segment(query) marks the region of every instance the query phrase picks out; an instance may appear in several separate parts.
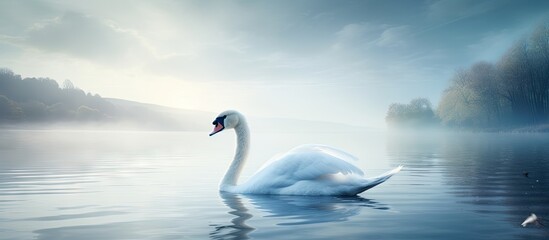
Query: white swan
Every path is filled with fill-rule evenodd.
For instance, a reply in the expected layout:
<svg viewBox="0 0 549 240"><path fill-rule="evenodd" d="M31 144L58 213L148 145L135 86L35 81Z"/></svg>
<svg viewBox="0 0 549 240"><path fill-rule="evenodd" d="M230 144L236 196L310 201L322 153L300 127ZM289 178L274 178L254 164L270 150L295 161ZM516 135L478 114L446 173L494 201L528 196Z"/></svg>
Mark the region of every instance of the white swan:
<svg viewBox="0 0 549 240"><path fill-rule="evenodd" d="M302 195L356 195L385 181L401 170L402 166L372 178L365 178L363 171L353 164L355 157L338 149L322 145L305 145L294 148L282 156L270 161L246 182L242 184L236 184L248 154L250 141L248 125L243 115L232 109L221 113L213 122L214 129L210 136L220 132L225 129L234 129L237 136L237 146L234 158L220 185L220 191L236 193L267 194Z"/></svg>

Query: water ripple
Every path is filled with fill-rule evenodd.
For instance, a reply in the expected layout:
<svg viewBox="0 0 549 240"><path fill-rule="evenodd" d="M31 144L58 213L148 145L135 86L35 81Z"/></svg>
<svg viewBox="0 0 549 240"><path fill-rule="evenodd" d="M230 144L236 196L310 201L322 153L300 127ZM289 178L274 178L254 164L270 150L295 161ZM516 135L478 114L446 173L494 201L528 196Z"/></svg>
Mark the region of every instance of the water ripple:
<svg viewBox="0 0 549 240"><path fill-rule="evenodd" d="M118 215L127 214L127 212L117 211L97 211L95 212L84 213L76 214L64 214L52 216L39 217L33 218L22 219L22 220L29 221L50 221L67 220L85 218L101 217L106 216Z"/></svg>

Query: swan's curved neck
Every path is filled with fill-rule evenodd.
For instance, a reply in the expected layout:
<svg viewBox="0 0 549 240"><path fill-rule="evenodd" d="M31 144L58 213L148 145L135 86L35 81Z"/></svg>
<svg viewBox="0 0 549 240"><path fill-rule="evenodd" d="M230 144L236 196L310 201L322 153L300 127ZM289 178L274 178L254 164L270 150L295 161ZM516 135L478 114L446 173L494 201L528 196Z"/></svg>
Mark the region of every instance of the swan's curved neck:
<svg viewBox="0 0 549 240"><path fill-rule="evenodd" d="M244 118L240 118L238 125L234 129L236 133L237 139L237 145L235 155L233 160L223 179L221 183L221 188L222 190L228 187L237 185L237 181L248 155L250 138L249 129L246 122Z"/></svg>

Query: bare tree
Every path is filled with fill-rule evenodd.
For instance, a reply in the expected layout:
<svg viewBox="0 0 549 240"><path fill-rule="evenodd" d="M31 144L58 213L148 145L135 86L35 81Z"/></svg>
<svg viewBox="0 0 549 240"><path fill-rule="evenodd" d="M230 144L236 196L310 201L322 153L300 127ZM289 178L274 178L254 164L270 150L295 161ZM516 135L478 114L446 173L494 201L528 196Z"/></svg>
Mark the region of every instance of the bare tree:
<svg viewBox="0 0 549 240"><path fill-rule="evenodd" d="M74 85L70 80L66 79L65 81L64 79L63 85L63 89L75 89L75 86Z"/></svg>
<svg viewBox="0 0 549 240"><path fill-rule="evenodd" d="M411 100L409 104L394 103L389 106L388 111L386 117L386 121L390 126L407 127L411 127L430 126L434 125L437 121L436 117L432 108L432 104L428 99L424 98L416 98Z"/></svg>
<svg viewBox="0 0 549 240"><path fill-rule="evenodd" d="M515 44L502 58L498 64L501 79L500 90L500 94L509 101L514 116L516 121L534 124L544 122L548 120L549 108L549 28L546 23L536 29L529 39L523 39Z"/></svg>
<svg viewBox="0 0 549 240"><path fill-rule="evenodd" d="M508 125L539 124L549 120L549 24L546 23L538 27L529 38L525 38L518 41L506 52L496 65L486 62L479 62L464 70L458 70L452 79L450 87L444 91L437 113L444 124L463 127L486 127Z"/></svg>

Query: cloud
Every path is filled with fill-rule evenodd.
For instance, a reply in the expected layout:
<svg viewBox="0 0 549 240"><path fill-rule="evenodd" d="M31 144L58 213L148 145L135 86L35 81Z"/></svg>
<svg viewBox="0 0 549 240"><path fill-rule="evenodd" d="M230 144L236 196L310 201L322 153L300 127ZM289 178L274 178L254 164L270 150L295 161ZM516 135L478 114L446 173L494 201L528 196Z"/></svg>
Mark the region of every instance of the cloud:
<svg viewBox="0 0 549 240"><path fill-rule="evenodd" d="M335 50L340 50L347 47L351 47L355 49L359 47L365 48L373 46L390 48L391 47L399 47L406 46L408 41L412 34L412 29L409 25L393 26L386 24L376 24L365 22L361 23L351 23L346 25L336 32L336 40L332 47Z"/></svg>
<svg viewBox="0 0 549 240"><path fill-rule="evenodd" d="M380 26L369 23L352 23L345 25L342 29L337 32L336 35L339 39L344 40L355 39L363 37L368 33L379 29L379 27Z"/></svg>
<svg viewBox="0 0 549 240"><path fill-rule="evenodd" d="M128 60L132 60L153 54L150 46L147 46L145 41L134 31L118 28L114 23L102 20L94 17L72 12L68 12L61 16L51 19L44 20L34 23L30 29L24 33L24 36L17 37L11 36L3 36L0 41L6 42L20 46L24 48L30 48L46 52L53 53L63 54L104 64L117 64Z"/></svg>
<svg viewBox="0 0 549 240"><path fill-rule="evenodd" d="M411 34L411 27L407 26L408 25L404 25L402 26L390 27L384 30L376 41L376 45L382 47L399 47L406 46L407 42L408 39Z"/></svg>
<svg viewBox="0 0 549 240"><path fill-rule="evenodd" d="M335 34L336 38L335 42L331 46L333 50L341 50L348 47L355 48L359 46L367 45L369 41L371 41L373 36L377 35L374 33L382 28L378 25L373 24L366 22L361 23L350 23L344 26L338 31Z"/></svg>
<svg viewBox="0 0 549 240"><path fill-rule="evenodd" d="M26 28L33 23L40 19L50 18L56 14L56 10L49 4L43 1L28 1L6 0L2 0L0 3L0 32L3 34L15 34Z"/></svg>

